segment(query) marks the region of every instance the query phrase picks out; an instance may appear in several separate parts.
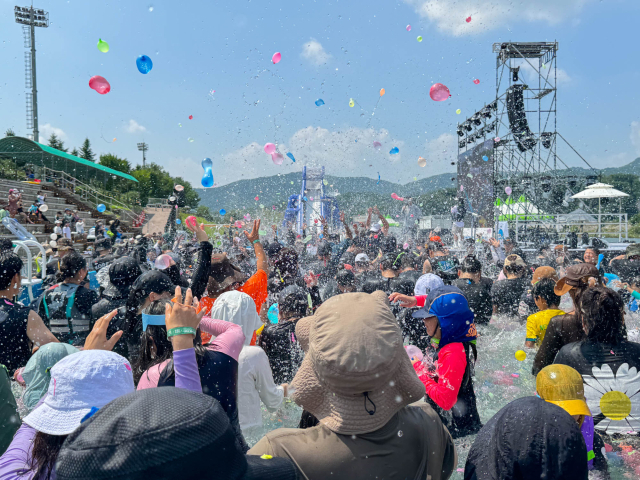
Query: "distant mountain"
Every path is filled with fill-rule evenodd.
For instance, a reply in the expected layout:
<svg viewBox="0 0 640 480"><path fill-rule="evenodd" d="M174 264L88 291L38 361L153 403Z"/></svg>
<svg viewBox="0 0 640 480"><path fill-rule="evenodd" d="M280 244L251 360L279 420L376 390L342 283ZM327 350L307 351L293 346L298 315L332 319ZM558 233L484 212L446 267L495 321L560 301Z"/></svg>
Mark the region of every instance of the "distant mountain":
<svg viewBox="0 0 640 480"><path fill-rule="evenodd" d="M235 210L254 210L260 203L266 207L276 206L278 210L283 210L289 197L293 194L299 194L301 190L301 172L252 179L240 180L220 187L205 189L196 189L201 199L201 205L205 205L214 211L224 208L228 211ZM325 176L328 191L337 191L340 195L351 194L373 194L388 198L393 192L402 197L411 196L417 197L432 192L456 186L451 179L455 177L455 173L451 172L421 179L404 185L383 180L378 181L374 179L363 177L341 177L329 175ZM640 175L640 157L628 164L620 167L610 168L600 169L601 175L624 174ZM574 167L569 169L557 171L558 175L585 175L592 174L591 170L578 167Z"/></svg>

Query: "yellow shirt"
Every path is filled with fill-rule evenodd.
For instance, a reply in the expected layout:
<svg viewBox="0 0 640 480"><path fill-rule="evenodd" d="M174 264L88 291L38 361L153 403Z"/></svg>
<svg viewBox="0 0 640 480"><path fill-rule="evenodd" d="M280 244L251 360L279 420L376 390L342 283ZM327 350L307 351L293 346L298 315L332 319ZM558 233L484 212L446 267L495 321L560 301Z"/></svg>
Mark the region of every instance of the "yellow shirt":
<svg viewBox="0 0 640 480"><path fill-rule="evenodd" d="M536 342L538 346L542 343L546 330L548 324L553 316L564 315L564 311L556 309L547 309L531 315L527 318L526 339L528 341Z"/></svg>

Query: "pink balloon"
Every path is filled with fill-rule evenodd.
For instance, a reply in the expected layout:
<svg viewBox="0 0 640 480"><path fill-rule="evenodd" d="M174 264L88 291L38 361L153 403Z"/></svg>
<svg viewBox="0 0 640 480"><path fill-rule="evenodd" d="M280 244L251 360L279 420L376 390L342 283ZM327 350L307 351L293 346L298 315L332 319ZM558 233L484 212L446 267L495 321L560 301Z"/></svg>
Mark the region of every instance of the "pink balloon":
<svg viewBox="0 0 640 480"><path fill-rule="evenodd" d="M190 216L186 218L185 222L187 226L192 228L194 229L196 228L197 220L195 216Z"/></svg>
<svg viewBox="0 0 640 480"><path fill-rule="evenodd" d="M462 185L460 185L460 191L464 191L464 186Z"/></svg>
<svg viewBox="0 0 640 480"><path fill-rule="evenodd" d="M104 77L100 76L93 76L89 81L89 85L91 89L93 89L97 92L102 95L106 94L110 92L110 85L108 81Z"/></svg>
<svg viewBox="0 0 640 480"><path fill-rule="evenodd" d="M466 18L466 22L469 23L470 23L472 19L470 15L469 17Z"/></svg>
<svg viewBox="0 0 640 480"><path fill-rule="evenodd" d="M242 228L244 225L244 223L240 221L235 221L234 226L237 228Z"/></svg>
<svg viewBox="0 0 640 480"><path fill-rule="evenodd" d="M273 161L275 165L280 165L283 163L284 157L281 153L277 152L275 152L271 154L271 156Z"/></svg>
<svg viewBox="0 0 640 480"><path fill-rule="evenodd" d="M267 143L266 145L265 143L264 150L266 154L272 155L276 150L276 146L272 143Z"/></svg>
<svg viewBox="0 0 640 480"><path fill-rule="evenodd" d="M509 186L505 187L505 192L507 195L511 195L512 194L512 190L511 187L507 187Z"/></svg>
<svg viewBox="0 0 640 480"><path fill-rule="evenodd" d="M399 197L396 193L392 193L391 196L393 199L401 201L404 201L404 198L403 197Z"/></svg>
<svg viewBox="0 0 640 480"><path fill-rule="evenodd" d="M272 62L273 64L277 64L281 59L281 53L279 52L277 52L273 54L272 58Z"/></svg>
<svg viewBox="0 0 640 480"><path fill-rule="evenodd" d="M380 148L382 144L380 142L376 141L374 141L373 144L374 148Z"/></svg>
<svg viewBox="0 0 640 480"><path fill-rule="evenodd" d="M430 96L432 100L437 101L444 101L448 99L451 95L449 89L444 85L440 83L435 83L430 89Z"/></svg>
<svg viewBox="0 0 640 480"><path fill-rule="evenodd" d="M251 215L249 214L248 214L244 215L245 222L246 221L250 221L251 219Z"/></svg>
<svg viewBox="0 0 640 480"><path fill-rule="evenodd" d="M406 29L408 32L411 31L411 25L407 25L406 28Z"/></svg>
<svg viewBox="0 0 640 480"><path fill-rule="evenodd" d="M496 143L500 142L500 138L499 137L495 137L494 140Z"/></svg>
<svg viewBox="0 0 640 480"><path fill-rule="evenodd" d="M474 81L473 79L473 83L477 85L481 82L480 81L479 79L475 79Z"/></svg>

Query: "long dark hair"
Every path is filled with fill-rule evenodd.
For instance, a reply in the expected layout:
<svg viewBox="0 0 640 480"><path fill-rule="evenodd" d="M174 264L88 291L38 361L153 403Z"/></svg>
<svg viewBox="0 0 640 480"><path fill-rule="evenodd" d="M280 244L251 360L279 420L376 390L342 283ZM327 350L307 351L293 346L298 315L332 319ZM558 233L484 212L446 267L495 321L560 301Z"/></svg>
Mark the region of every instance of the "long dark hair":
<svg viewBox="0 0 640 480"><path fill-rule="evenodd" d="M137 385L145 372L150 368L167 360L172 359L173 353L172 343L167 336L166 326L150 325L143 331L140 342L139 355L134 361L132 367L134 382ZM143 313L153 315L163 315L165 312L165 305L172 301L169 299L161 299L153 302L146 308L144 309ZM194 346L198 365L202 366L206 349L202 344L200 329L197 329L194 341ZM152 353L152 349L155 346L156 351L154 356Z"/></svg>
<svg viewBox="0 0 640 480"><path fill-rule="evenodd" d="M37 431L35 435L31 452L27 465L29 469L22 472L23 475L29 472L35 472L32 478L49 480L51 477L51 473L54 469L58 455L65 440L68 435L52 435Z"/></svg>
<svg viewBox="0 0 640 480"><path fill-rule="evenodd" d="M616 345L621 341L626 340L626 328L624 324L624 315L623 313L624 303L618 293L605 287L599 286L587 289L582 295L580 309L582 312L582 320L588 331L587 335L588 339L597 342L612 345Z"/></svg>
<svg viewBox="0 0 640 480"><path fill-rule="evenodd" d="M138 310L151 293L161 294L167 292L172 293L174 288L170 279L165 275L158 271L151 271L143 274L135 281L131 287L127 300L125 318L123 329L125 335L133 333L138 321Z"/></svg>
<svg viewBox="0 0 640 480"><path fill-rule="evenodd" d="M79 253L75 251L71 251L60 260L59 267L58 281L61 282L67 279L72 278L81 270L87 268L87 263L84 257Z"/></svg>

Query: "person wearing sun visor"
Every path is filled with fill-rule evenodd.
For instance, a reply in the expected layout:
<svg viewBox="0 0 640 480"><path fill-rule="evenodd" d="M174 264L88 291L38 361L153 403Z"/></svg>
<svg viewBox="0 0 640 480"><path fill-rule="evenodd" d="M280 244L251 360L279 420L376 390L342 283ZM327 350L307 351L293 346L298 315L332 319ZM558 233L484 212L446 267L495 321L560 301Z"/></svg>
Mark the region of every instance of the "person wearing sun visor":
<svg viewBox="0 0 640 480"><path fill-rule="evenodd" d="M423 307L412 314L414 318L422 318L431 341L431 348L426 351L422 362L414 362L414 368L425 387L426 400L439 414L454 438L476 433L482 426L477 410L472 378L472 368L477 356L475 342L477 335L473 312L469 309L468 302L458 287L444 285L429 291L427 295L409 296L394 292L389 298L391 302L399 302L402 307ZM471 360L471 351L475 359Z"/></svg>

